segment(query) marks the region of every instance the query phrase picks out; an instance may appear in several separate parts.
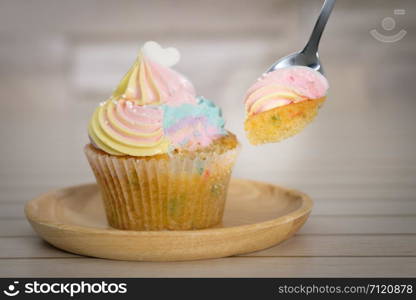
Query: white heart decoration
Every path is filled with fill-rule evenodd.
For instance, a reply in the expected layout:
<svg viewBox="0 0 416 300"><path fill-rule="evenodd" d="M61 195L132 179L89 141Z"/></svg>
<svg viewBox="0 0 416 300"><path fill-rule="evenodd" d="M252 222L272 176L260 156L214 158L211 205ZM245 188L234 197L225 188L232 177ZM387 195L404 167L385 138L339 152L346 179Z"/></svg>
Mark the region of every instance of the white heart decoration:
<svg viewBox="0 0 416 300"><path fill-rule="evenodd" d="M148 41L143 45L142 49L142 53L147 57L153 61L167 67L171 67L177 63L180 59L180 55L179 51L175 48L171 47L167 48L163 48L156 42L152 41Z"/></svg>

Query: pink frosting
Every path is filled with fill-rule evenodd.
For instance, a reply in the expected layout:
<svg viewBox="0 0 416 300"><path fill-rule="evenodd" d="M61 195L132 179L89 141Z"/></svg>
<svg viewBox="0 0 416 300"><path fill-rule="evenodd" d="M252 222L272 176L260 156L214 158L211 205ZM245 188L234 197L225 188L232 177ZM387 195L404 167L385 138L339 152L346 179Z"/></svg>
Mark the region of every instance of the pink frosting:
<svg viewBox="0 0 416 300"><path fill-rule="evenodd" d="M318 72L310 68L301 66L295 66L276 70L266 74L250 87L246 94L245 102L247 114L252 115L278 107L285 105L302 101L309 99L318 99L325 96L329 85L325 77Z"/></svg>
<svg viewBox="0 0 416 300"><path fill-rule="evenodd" d="M205 117L187 117L168 129L167 132L168 137L174 148L186 148L192 151L202 147L205 147L211 144L212 140L217 138L221 136L219 132L217 127L211 125Z"/></svg>
<svg viewBox="0 0 416 300"><path fill-rule="evenodd" d="M113 137L117 136L121 137L126 142L137 143L145 145L148 144L153 144L159 142L163 137L163 129L162 125L163 119L163 112L159 107L142 106L138 105L131 101L121 99L115 103L112 109L108 109L105 115L105 125L104 125Z"/></svg>
<svg viewBox="0 0 416 300"><path fill-rule="evenodd" d="M142 56L137 69L131 76L127 89L124 95L126 99L140 99L140 104L164 104L164 103L175 106L186 103L195 104L196 102L196 94L193 85L184 76L173 70L152 61L148 57Z"/></svg>

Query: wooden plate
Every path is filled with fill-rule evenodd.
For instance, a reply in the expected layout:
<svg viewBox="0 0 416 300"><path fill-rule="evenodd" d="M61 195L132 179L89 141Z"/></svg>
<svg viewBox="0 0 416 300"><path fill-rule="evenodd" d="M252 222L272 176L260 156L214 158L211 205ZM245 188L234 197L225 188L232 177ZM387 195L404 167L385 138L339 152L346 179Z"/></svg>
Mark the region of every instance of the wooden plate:
<svg viewBox="0 0 416 300"><path fill-rule="evenodd" d="M25 209L26 215L35 231L46 241L58 248L77 254L103 258L123 260L158 261L192 260L223 257L256 251L272 246L289 238L304 224L312 208L312 200L305 194L266 183L237 179L233 179L230 185L223 225L208 229L189 231L129 231L119 230L108 227L97 184L90 184L71 187L50 192L27 203Z"/></svg>

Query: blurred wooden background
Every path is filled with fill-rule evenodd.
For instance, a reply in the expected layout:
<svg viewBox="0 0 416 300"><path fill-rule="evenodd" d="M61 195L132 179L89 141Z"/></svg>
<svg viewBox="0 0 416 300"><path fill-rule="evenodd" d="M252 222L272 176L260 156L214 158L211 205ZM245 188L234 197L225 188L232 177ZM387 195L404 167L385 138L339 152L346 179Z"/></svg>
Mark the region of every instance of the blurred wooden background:
<svg viewBox="0 0 416 300"><path fill-rule="evenodd" d="M91 1L41 1L0 0L0 276L233 276L416 276L416 147L414 82L416 77L415 2L410 0L338 1L322 40L320 54L331 85L329 98L315 122L299 135L281 143L255 147L249 145L243 131L244 112L242 98L249 85L276 59L301 48L310 33L322 1L290 0L178 1ZM94 181L81 148L87 142L86 125L94 107L109 94L133 61L142 43L149 39L180 49L182 57L177 69L190 78L199 94L213 100L223 108L228 128L238 134L243 147L234 176L266 181L299 189L311 195L316 204L311 218L298 236L282 245L254 254L259 261L236 257L206 262L163 264L136 264L81 258L56 250L37 239L23 217L23 203L48 189ZM408 32L403 39L394 43L382 43L369 34L372 29L390 36L403 29ZM397 25L391 32L382 28L382 19L393 17ZM405 15L394 15L394 9L405 9Z"/></svg>

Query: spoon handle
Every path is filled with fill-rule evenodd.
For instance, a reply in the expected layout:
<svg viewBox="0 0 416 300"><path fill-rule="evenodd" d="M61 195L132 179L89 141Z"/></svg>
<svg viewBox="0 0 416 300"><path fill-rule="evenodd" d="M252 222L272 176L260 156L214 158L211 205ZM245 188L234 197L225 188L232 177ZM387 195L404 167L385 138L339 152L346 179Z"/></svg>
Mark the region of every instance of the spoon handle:
<svg viewBox="0 0 416 300"><path fill-rule="evenodd" d="M315 25L308 42L302 51L302 53L309 54L315 54L317 53L320 40L323 31L325 27L331 13L336 0L325 0L324 4L323 5L319 16L315 24Z"/></svg>

